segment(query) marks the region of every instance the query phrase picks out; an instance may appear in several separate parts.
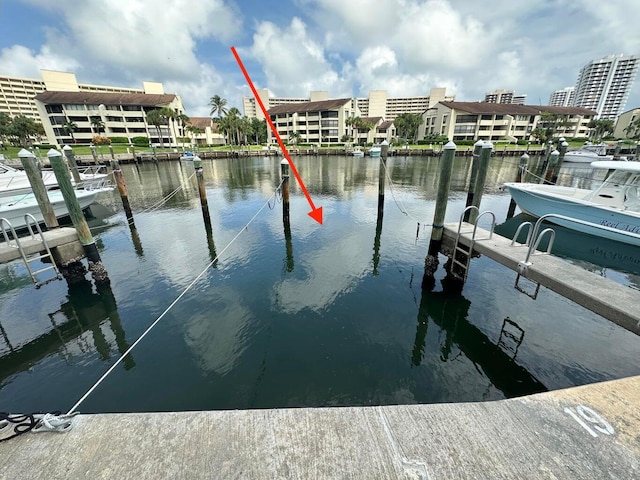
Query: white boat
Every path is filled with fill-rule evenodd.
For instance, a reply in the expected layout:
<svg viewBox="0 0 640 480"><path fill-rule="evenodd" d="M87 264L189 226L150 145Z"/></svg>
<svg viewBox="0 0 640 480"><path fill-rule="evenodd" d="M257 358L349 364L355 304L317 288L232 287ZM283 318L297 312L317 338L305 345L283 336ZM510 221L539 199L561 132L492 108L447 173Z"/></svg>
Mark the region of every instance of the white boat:
<svg viewBox="0 0 640 480"><path fill-rule="evenodd" d="M0 163L0 196L9 196L28 193L31 191L31 186L25 171L14 168L4 164ZM108 175L104 173L99 173L101 167L88 167L79 169L79 175L84 185L91 186L97 186L105 181ZM53 170L42 170L42 179L47 189L53 189L59 187ZM75 184L74 179L70 176L72 184Z"/></svg>
<svg viewBox="0 0 640 480"><path fill-rule="evenodd" d="M595 189L586 189L564 186L527 183L509 183L503 184L522 211L535 217L550 215L546 220L570 229L596 236L633 245L640 246L640 162L601 161L590 164L596 169L605 169L612 173Z"/></svg>
<svg viewBox="0 0 640 480"><path fill-rule="evenodd" d="M39 222L43 222L44 220L38 204L34 194L30 193L19 195L18 194L2 196L0 198L0 218L7 219L16 230L26 227L25 218L25 214L30 214ZM79 189L75 190L76 197L82 210L90 206L99 194L105 192L111 192L114 188L112 185L107 187L98 187L90 189ZM51 190L47 193L57 218L65 217L69 214L60 190Z"/></svg>
<svg viewBox="0 0 640 480"><path fill-rule="evenodd" d="M191 152L189 151L184 154L185 155L180 156L179 160L182 161L192 161L197 157Z"/></svg>
<svg viewBox="0 0 640 480"><path fill-rule="evenodd" d="M355 157L364 157L365 155L363 150L358 146L357 146L353 149L352 154Z"/></svg>
<svg viewBox="0 0 640 480"><path fill-rule="evenodd" d="M563 161L567 162L582 163L590 163L596 161L608 161L613 160L613 155L606 155L606 145L602 144L592 145L594 144L586 144L578 149L569 151L566 152Z"/></svg>
<svg viewBox="0 0 640 480"><path fill-rule="evenodd" d="M380 157L381 155L381 145L377 144L374 144L369 150L369 156L374 157Z"/></svg>

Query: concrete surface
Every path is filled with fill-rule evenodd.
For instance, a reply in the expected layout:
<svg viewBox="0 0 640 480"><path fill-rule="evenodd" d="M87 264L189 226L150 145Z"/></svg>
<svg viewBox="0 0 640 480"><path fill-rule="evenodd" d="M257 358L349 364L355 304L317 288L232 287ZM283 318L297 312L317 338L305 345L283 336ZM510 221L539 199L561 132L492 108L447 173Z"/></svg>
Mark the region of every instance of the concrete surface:
<svg viewBox="0 0 640 480"><path fill-rule="evenodd" d="M68 244L79 243L77 232L74 228L66 227L61 227L43 233L50 249ZM34 240L30 237L20 238L20 242L23 249L28 256L40 252L42 250L42 243L37 233ZM21 258L18 248L8 246L3 241L0 245L0 263L6 263ZM15 245L13 239L10 244Z"/></svg>
<svg viewBox="0 0 640 480"><path fill-rule="evenodd" d="M640 376L497 402L349 408L329 408L161 413L79 415L75 427L66 433L28 433L0 444L0 478L5 479L239 479L596 479L640 479Z"/></svg>
<svg viewBox="0 0 640 480"><path fill-rule="evenodd" d="M531 256L526 272L523 276L602 316L612 322L640 336L640 311L637 307L640 302L640 291L626 287L609 279L588 271L554 256L538 252ZM511 241L494 233L490 240L488 231L478 227L476 233L476 240L473 247L475 252L490 258L515 271L518 267L518 263L525 260L528 246L517 244L511 245ZM450 251L453 249L458 230L458 222L444 225L443 238L443 246ZM471 242L473 225L468 223L462 223L460 243L468 247ZM535 290L530 283L526 286L529 291ZM471 263L470 270L474 269Z"/></svg>

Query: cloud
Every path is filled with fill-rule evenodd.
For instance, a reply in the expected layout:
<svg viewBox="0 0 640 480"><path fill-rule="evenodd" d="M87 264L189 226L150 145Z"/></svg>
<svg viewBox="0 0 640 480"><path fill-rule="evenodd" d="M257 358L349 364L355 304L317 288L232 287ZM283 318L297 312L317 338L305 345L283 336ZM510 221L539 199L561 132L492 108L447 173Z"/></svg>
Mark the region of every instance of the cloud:
<svg viewBox="0 0 640 480"><path fill-rule="evenodd" d="M40 69L56 70L61 71L72 71L79 67L79 63L74 59L70 57L52 52L49 46L45 45L37 52L33 51L26 47L21 45L14 45L0 50L0 64L3 69L1 73L13 76L20 76L39 79L41 78Z"/></svg>
<svg viewBox="0 0 640 480"><path fill-rule="evenodd" d="M334 69L326 57L323 46L308 35L305 23L295 16L287 27L281 28L270 22L261 22L257 27L249 54L262 65L268 88L278 96L307 96L311 90L330 90L332 96L343 94L345 90L340 73Z"/></svg>

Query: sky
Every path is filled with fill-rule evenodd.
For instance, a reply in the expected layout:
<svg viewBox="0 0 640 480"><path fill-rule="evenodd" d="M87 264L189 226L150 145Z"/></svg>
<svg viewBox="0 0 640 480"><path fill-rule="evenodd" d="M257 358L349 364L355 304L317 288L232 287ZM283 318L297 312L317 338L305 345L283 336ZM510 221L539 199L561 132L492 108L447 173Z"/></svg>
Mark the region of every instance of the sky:
<svg viewBox="0 0 640 480"><path fill-rule="evenodd" d="M74 72L78 82L142 88L142 81L162 82L166 93L180 94L188 116L208 116L210 98L218 94L242 112L242 97L252 95L230 49L234 45L257 88L268 88L273 97L307 97L312 90L328 90L330 98L367 97L371 90L386 90L389 97L428 95L430 87L444 87L460 101L478 101L494 89L508 89L527 96L527 105L546 105L552 91L574 85L580 68L590 61L612 54L640 54L640 1L636 0L482 0L61 0L0 0L0 74L41 79L39 69ZM624 111L640 106L640 79L636 79Z"/></svg>

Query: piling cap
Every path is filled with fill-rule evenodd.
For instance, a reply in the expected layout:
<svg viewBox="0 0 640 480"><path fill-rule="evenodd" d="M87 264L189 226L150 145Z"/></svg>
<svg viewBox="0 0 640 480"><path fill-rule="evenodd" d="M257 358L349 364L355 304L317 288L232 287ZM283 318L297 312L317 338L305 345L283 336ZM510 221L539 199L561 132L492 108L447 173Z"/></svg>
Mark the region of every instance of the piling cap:
<svg viewBox="0 0 640 480"><path fill-rule="evenodd" d="M559 156L560 154L558 150L556 149L554 149L551 153L550 155L555 156Z"/></svg>
<svg viewBox="0 0 640 480"><path fill-rule="evenodd" d="M478 140L474 145L474 147L482 147L484 143L484 141L480 140Z"/></svg>
<svg viewBox="0 0 640 480"><path fill-rule="evenodd" d="M23 158L34 158L35 156L33 153L23 148L18 153L18 157Z"/></svg>
<svg viewBox="0 0 640 480"><path fill-rule="evenodd" d="M389 145L390 144L386 141L388 140L384 140L381 144L383 146Z"/></svg>
<svg viewBox="0 0 640 480"><path fill-rule="evenodd" d="M562 147L567 147L569 146L568 142L564 141L562 141L561 144Z"/></svg>
<svg viewBox="0 0 640 480"><path fill-rule="evenodd" d="M560 144L561 143L566 141L565 137L560 137L559 140Z"/></svg>
<svg viewBox="0 0 640 480"><path fill-rule="evenodd" d="M524 153L520 158L523 160L527 160L531 157L526 153Z"/></svg>
<svg viewBox="0 0 640 480"><path fill-rule="evenodd" d="M493 149L493 143L490 141L484 141L482 147L484 149Z"/></svg>
<svg viewBox="0 0 640 480"><path fill-rule="evenodd" d="M289 165L289 161L285 158L283 158L281 162L281 165Z"/></svg>
<svg viewBox="0 0 640 480"><path fill-rule="evenodd" d="M51 158L54 157L61 157L62 155L60 152L52 148L47 153L47 157Z"/></svg>
<svg viewBox="0 0 640 480"><path fill-rule="evenodd" d="M69 145L65 145L62 149L63 151L67 152L73 150Z"/></svg>
<svg viewBox="0 0 640 480"><path fill-rule="evenodd" d="M456 145L453 141L449 141L444 147L444 149L450 150L454 150L458 147Z"/></svg>

